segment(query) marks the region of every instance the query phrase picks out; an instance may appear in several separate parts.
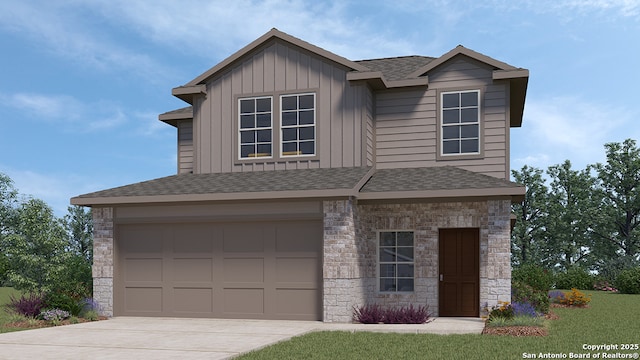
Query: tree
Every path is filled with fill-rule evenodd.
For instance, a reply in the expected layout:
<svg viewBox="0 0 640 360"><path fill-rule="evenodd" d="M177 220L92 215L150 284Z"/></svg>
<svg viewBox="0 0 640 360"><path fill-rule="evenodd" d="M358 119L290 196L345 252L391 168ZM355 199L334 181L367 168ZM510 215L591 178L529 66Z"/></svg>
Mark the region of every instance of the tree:
<svg viewBox="0 0 640 360"><path fill-rule="evenodd" d="M30 199L17 208L17 217L15 229L3 241L9 269L7 270L8 279L17 289L31 291L47 291L56 280L57 274L63 273L66 257L66 236L64 228L60 220L55 217L51 208L40 199Z"/></svg>
<svg viewBox="0 0 640 360"><path fill-rule="evenodd" d="M559 265L560 269L566 271L575 265L585 269L589 268L591 251L590 234L588 230L592 206L591 190L595 182L588 169L580 171L572 170L571 161L567 160L562 164L549 167L547 172L551 179L548 207L548 215L546 223L547 237L547 244L554 256L554 261Z"/></svg>
<svg viewBox="0 0 640 360"><path fill-rule="evenodd" d="M606 164L597 163L591 167L597 172L597 181L593 192L599 204L597 215L593 219L593 223L590 229L599 241L595 244L600 252L607 255L615 262L621 263L621 266L629 266L637 263L640 250L640 150L633 139L628 139L621 143L611 143L605 144L606 154ZM599 265L606 266L606 260L602 260Z"/></svg>
<svg viewBox="0 0 640 360"><path fill-rule="evenodd" d="M4 284L7 280L8 262L5 250L3 245L5 237L11 232L15 222L15 208L17 200L17 192L13 185L13 181L7 176L0 172L0 286Z"/></svg>
<svg viewBox="0 0 640 360"><path fill-rule="evenodd" d="M92 239L93 229L92 215L91 210L85 210L85 208L80 206L68 206L68 213L64 218L65 227L67 231L69 240L69 250L73 253L78 255L86 260L89 265L91 265L93 256L93 243Z"/></svg>
<svg viewBox="0 0 640 360"><path fill-rule="evenodd" d="M0 239L9 232L13 225L15 220L15 209L17 202L18 191L14 188L13 181L6 175L0 172Z"/></svg>
<svg viewBox="0 0 640 360"><path fill-rule="evenodd" d="M542 170L525 165L520 171L513 170L512 175L515 181L526 187L526 193L523 202L514 204L512 209L516 216L516 221L515 226L512 232L512 264L515 266L531 263L540 263L548 256L544 254L544 247L543 247L545 236L545 223L548 192L542 174Z"/></svg>

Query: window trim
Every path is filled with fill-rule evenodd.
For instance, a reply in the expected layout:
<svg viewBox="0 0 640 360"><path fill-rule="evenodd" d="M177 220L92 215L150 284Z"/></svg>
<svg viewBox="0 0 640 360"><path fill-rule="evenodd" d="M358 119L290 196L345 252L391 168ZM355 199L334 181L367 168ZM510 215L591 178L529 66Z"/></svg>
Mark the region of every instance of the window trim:
<svg viewBox="0 0 640 360"><path fill-rule="evenodd" d="M269 159L274 159L274 131L273 96L266 95L262 96L237 97L237 119L236 123L237 127L236 135L237 141L237 159L240 160ZM271 156L265 156L242 157L242 144L241 135L243 130L241 126L241 102L244 100L252 100L256 101L259 99L270 99L271 117L271 126L267 128L260 128L256 127L252 128L256 131L259 129L267 130L265 129L271 130ZM258 144L257 138L253 145L257 146ZM255 109L254 114L258 114L257 109Z"/></svg>
<svg viewBox="0 0 640 360"><path fill-rule="evenodd" d="M484 123L484 99L485 87L476 87L474 88L456 88L438 89L436 98L437 126L437 142L437 147L436 160L442 161L451 160L478 159L484 158ZM476 92L478 97L478 152L468 153L443 154L444 147L443 128L445 127L443 123L443 97L445 94L458 93L464 93L467 92ZM477 123L468 123L472 125Z"/></svg>
<svg viewBox="0 0 640 360"><path fill-rule="evenodd" d="M376 230L376 286L378 293L385 294L408 294L415 293L416 285L416 231L412 229L390 229L386 230ZM411 247L413 250L413 262L398 262L397 260L394 262L385 262L381 261L380 256L381 245L380 244L381 235L384 233L398 233L401 232L409 232L413 234L413 242ZM397 289L393 291L382 290L380 282L382 278L380 272L382 264L411 264L413 267L413 274L411 278L413 281L413 290L409 291L401 291ZM397 271L394 278L397 282L398 277ZM409 279L405 277L399 277L403 279ZM397 243L397 234L396 236L396 245ZM388 276L383 278L389 278Z"/></svg>
<svg viewBox="0 0 640 360"><path fill-rule="evenodd" d="M320 93L318 88L311 88L307 89L279 91L261 92L242 94L237 94L233 96L234 100L233 115L234 116L233 127L234 135L232 136L233 148L233 164L237 165L248 164L261 164L281 162L316 161L320 159L320 153L322 145L319 141L320 134L318 120L320 119L321 111L318 107ZM314 117L315 135L315 155L299 155L281 156L282 143L281 138L281 110L280 97L290 95L301 95L303 94L314 94L315 118ZM240 100L261 97L272 97L272 157L241 158L240 145ZM226 115L222 114L222 120Z"/></svg>
<svg viewBox="0 0 640 360"><path fill-rule="evenodd" d="M315 157L317 156L317 145L318 141L317 136L317 97L316 92L305 92L301 93L284 93L279 95L279 131L280 135L279 146L279 158L284 159L291 159ZM303 126L299 125L287 126L283 125L283 116L284 110L282 110L282 102L284 97L296 96L297 97L305 96L308 95L313 95L313 123L311 126L307 125ZM297 154L285 155L283 151L284 145L284 141L282 135L283 130L294 128L298 129L302 127L313 127L314 131L314 137L313 141L314 145L314 150L313 154ZM296 141L297 144L301 143L299 138ZM300 111L299 107L296 111Z"/></svg>

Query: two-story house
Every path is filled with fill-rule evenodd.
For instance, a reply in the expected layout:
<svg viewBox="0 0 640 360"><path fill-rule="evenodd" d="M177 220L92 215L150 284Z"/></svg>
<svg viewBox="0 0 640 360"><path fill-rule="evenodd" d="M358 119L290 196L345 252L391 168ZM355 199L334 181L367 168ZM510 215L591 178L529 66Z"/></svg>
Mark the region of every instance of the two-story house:
<svg viewBox="0 0 640 360"><path fill-rule="evenodd" d="M177 175L73 197L71 203L94 208L94 296L108 315L322 320L329 322L350 322L354 306L375 303L386 305L427 305L436 316L480 316L481 304L510 300L510 204L523 198L525 188L509 181L509 128L521 126L529 72L460 46L437 58L417 56L352 61L274 29L171 93L190 106L159 115L159 119L177 129Z"/></svg>

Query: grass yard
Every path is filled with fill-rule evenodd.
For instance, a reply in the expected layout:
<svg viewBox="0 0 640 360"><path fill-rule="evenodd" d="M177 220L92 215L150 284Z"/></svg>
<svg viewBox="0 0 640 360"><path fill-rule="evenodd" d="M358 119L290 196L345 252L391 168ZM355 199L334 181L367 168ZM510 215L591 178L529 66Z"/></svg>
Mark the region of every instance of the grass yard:
<svg viewBox="0 0 640 360"><path fill-rule="evenodd" d="M583 344L640 344L640 295L627 295L594 291L587 291L593 295L589 308L557 308L551 309L561 318L547 321L549 335L545 337L514 337L487 335L453 335L374 333L320 332L307 334L240 357L244 360L253 359L397 359L509 359L540 358L540 353L564 354L565 358L571 358L570 353L599 353L600 359L603 351L583 350ZM640 353L640 350L619 350L623 354ZM529 358L527 354L536 354Z"/></svg>
<svg viewBox="0 0 640 360"><path fill-rule="evenodd" d="M5 328L3 325L10 321L10 314L4 309L4 304L8 303L11 295L18 296L20 295L20 292L12 288L0 287L0 333L19 330L20 329L15 329Z"/></svg>

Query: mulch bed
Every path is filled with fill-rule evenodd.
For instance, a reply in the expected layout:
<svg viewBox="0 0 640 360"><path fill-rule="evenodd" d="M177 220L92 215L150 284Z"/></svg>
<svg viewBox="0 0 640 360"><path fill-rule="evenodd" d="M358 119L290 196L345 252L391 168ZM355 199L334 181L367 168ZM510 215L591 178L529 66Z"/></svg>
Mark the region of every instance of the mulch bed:
<svg viewBox="0 0 640 360"><path fill-rule="evenodd" d="M548 332L545 327L529 326L515 326L497 327L493 327L485 326L482 332L483 335L493 335L512 336L516 337L529 336L547 336ZM550 311L545 315L545 319L550 320L555 320L560 319L558 315L551 311Z"/></svg>
<svg viewBox="0 0 640 360"><path fill-rule="evenodd" d="M525 326L517 326L495 327L491 327L485 326L482 332L483 335L499 335L520 337L523 336L547 336L548 334L547 330L543 327Z"/></svg>
<svg viewBox="0 0 640 360"><path fill-rule="evenodd" d="M5 324L1 327L8 328L32 329L50 327L56 326L51 323L51 322L43 320L32 320L28 321L24 321L16 322ZM88 322L91 322L92 320L82 318L78 318L76 322L72 322L68 319L61 321L57 326L69 325ZM107 320L108 318L104 316L100 316L97 321L103 320Z"/></svg>

